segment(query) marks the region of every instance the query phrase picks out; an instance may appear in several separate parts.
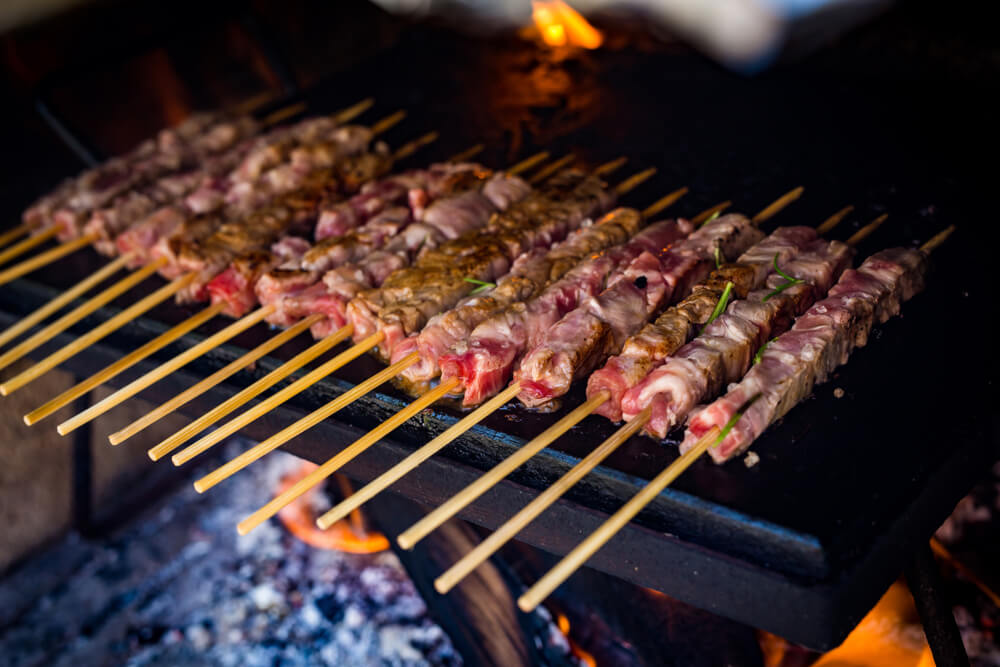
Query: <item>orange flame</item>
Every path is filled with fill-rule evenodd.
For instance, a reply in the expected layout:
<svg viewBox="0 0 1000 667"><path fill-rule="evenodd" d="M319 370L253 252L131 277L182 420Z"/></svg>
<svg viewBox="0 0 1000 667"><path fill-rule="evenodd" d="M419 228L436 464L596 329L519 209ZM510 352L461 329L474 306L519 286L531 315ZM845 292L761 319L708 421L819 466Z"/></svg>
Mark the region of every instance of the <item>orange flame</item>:
<svg viewBox="0 0 1000 667"><path fill-rule="evenodd" d="M596 667L597 663L595 658L576 643L570 636L570 622L564 614L560 613L556 616L557 626L562 634L566 637L570 647L571 654L590 667Z"/></svg>
<svg viewBox="0 0 1000 667"><path fill-rule="evenodd" d="M602 45L603 39L602 33L592 26L576 11L561 0L532 0L532 17L535 25L543 41L550 46L559 47L568 44L594 50Z"/></svg>
<svg viewBox="0 0 1000 667"><path fill-rule="evenodd" d="M310 502L317 490L313 489L283 508L278 515L282 523L295 537L317 548L360 554L386 551L390 546L387 538L380 533L366 533L359 510L355 510L348 519L339 521L328 530L320 530L315 524L315 516ZM305 462L297 471L282 478L279 490L279 494L285 491L316 468L315 464Z"/></svg>
<svg viewBox="0 0 1000 667"><path fill-rule="evenodd" d="M840 646L825 654L814 663L814 667L880 667L884 665L903 667L934 667L935 663L923 633L909 589L901 582L896 582L850 634ZM764 652L764 664L768 667L779 667L785 663L784 659L790 647L783 639L762 632L762 648Z"/></svg>

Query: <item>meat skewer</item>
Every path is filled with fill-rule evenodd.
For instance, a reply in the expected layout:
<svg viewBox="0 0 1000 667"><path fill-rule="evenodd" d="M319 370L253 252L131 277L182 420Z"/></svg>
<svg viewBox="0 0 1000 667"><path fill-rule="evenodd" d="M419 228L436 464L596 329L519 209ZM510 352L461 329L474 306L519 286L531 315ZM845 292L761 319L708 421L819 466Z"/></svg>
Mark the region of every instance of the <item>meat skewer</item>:
<svg viewBox="0 0 1000 667"><path fill-rule="evenodd" d="M712 425L700 437L689 431L686 451L548 572L517 601L523 611L531 611L583 564L705 452L719 447L736 432L737 447L731 446L721 458L733 455L746 446L764 429L756 422L747 430L740 424L758 402L769 406L770 417L777 418L776 406L783 413L809 393L815 381L826 376L833 368L845 362L852 348L865 343L875 318L885 321L898 312L900 302L907 300L922 288L929 254L947 239L955 228L951 226L928 241L918 250L896 248L878 253L866 260L858 270L845 272L825 300L817 303L782 336L787 342L810 340L815 347L806 355L801 347L796 351L775 349L768 356L768 351L777 341L765 349L771 371L778 370L787 380L781 385L771 385L767 399L749 401L737 407L725 426ZM763 360L750 372L761 374ZM745 377L741 385L751 383Z"/></svg>
<svg viewBox="0 0 1000 667"><path fill-rule="evenodd" d="M243 534L271 516L297 497L327 477L344 464L376 442L415 414L441 397L450 389L450 385L441 384L394 415L381 425L325 463L312 473L239 524L238 529ZM252 454L257 457L275 448L328 416L341 407L334 401L261 444L260 449ZM663 239L689 234L693 227L685 221L669 221L664 223L658 223L648 228L650 241L658 235ZM247 456L243 461L238 458L195 483L197 488L207 488L246 465L252 458ZM626 209L619 209L606 216L613 218L637 213L628 214ZM405 362L397 362L384 372L387 378ZM652 211L655 215L658 205ZM346 393L341 399L348 398Z"/></svg>
<svg viewBox="0 0 1000 667"><path fill-rule="evenodd" d="M300 187L280 196L269 204L267 208L216 227L213 219L210 229L215 231L200 241L184 241L191 249L182 251L172 263L166 256L161 256L122 281L134 280L136 275L148 275L158 271L173 279L163 291L158 292L159 301L144 301L145 310L129 312L139 314L175 294L182 294L186 290L199 291L198 284L204 284L206 267L201 271L189 262L193 258L206 258L209 262L213 256L238 256L246 248L252 250L255 244L268 243L267 238L281 229L308 222L310 211L341 180L328 170L320 169L313 172ZM0 393L7 394L29 382L82 349L72 343L0 386ZM36 334L5 354L1 363L7 363L49 339ZM73 322L109 301L108 294L118 286L112 286L75 310ZM116 318L101 325L85 335L84 340L94 342L122 325L126 320ZM361 152L356 160L368 168L385 168L392 156ZM345 151L357 154L364 145L350 139L349 131L345 136ZM332 155L321 159L332 159L335 170L342 160ZM68 325L61 317L59 333ZM43 330L48 334L52 333L54 324ZM385 128L385 124L372 130ZM325 144L317 146L323 151Z"/></svg>
<svg viewBox="0 0 1000 667"><path fill-rule="evenodd" d="M56 429L64 435L97 417L205 353L267 318L274 309L272 304L265 304L256 310L245 315L221 331L178 355L80 413L61 423ZM231 292L221 299L217 299L213 286L217 280L232 281L228 274L231 269L227 269L207 284L208 293L212 295L212 305L76 386L28 417L44 417L96 386L181 336L191 329L193 320L213 317L217 314L238 315L250 309L252 302L244 300L242 310L232 311ZM281 262L282 258L279 253L276 260L270 260L271 255L258 250L233 260L232 266L248 266L247 282L253 283L255 271L270 261ZM391 161L399 160L436 137L435 132L404 146L392 156ZM301 239L293 238L295 248L301 248L307 244Z"/></svg>
<svg viewBox="0 0 1000 667"><path fill-rule="evenodd" d="M174 464L179 465L216 444L263 414L377 345L382 340L380 332L376 332L292 384L252 409L235 418L212 433L203 437L173 457ZM498 217L495 224L503 224L504 220L521 221L522 225L530 223L534 216L558 204L549 201L553 196L566 197L576 190L590 198L579 205L591 206L595 196L591 191L597 181L576 170L567 170L554 177L543 188ZM290 372L289 366L297 368L307 362L301 358L310 354L309 350L220 406L151 450L151 455L161 456L197 433L206 426L241 405ZM449 243L435 250L429 262L426 254L413 267L389 274L391 278L412 273L414 267L434 268L440 254L448 251L469 253L474 242L498 237L493 229L484 227L473 234ZM354 320L348 320L346 324L312 347L334 345L328 341L331 336L338 342L358 333ZM337 315L346 319L350 314L350 307L339 311ZM489 223L488 210L482 210L483 217L481 224ZM456 262L455 258L444 255L449 264ZM384 378L386 370L376 376ZM418 270L418 281L423 277ZM376 288L370 293L379 293Z"/></svg>
<svg viewBox="0 0 1000 667"><path fill-rule="evenodd" d="M256 348L199 383L171 399L110 436L111 443L117 445L210 388L216 385L287 341L322 321L325 316L319 312L315 312L297 322L287 321L275 322L280 326L291 326L273 339L266 341ZM339 341L327 336L323 338L304 354L302 364L306 363L328 350ZM542 152L523 160L506 172L512 176L531 168L547 157L548 153ZM286 375L301 366L289 361L281 370ZM150 456L156 461L161 455L159 450L150 450ZM474 152L466 151L456 157L461 158ZM288 330L295 330L293 335L288 334ZM258 288L262 282L258 279Z"/></svg>
<svg viewBox="0 0 1000 667"><path fill-rule="evenodd" d="M810 244L817 250L808 250L797 258L786 262L786 269L795 275L798 268L801 275L819 279L818 281L806 279L779 294L767 289L750 293L745 299L732 302L727 311L704 328L702 333L678 352L678 358L682 357L684 349L695 345L702 340L713 340L717 329L740 331L734 322L726 324L723 320L752 312L752 323L743 330L757 328L760 340L735 337L719 342L732 348L744 348L747 364L762 341L788 326L794 310L801 312L816 295L825 293L834 279L846 268L851 254L849 249L869 235L877 226L868 225L865 234L852 236L848 243L816 241ZM506 522L490 536L436 580L435 587L441 594L448 591L533 520L648 422L649 412L644 412L642 418L631 420L530 503ZM741 368L731 372L737 377L743 372ZM706 383L704 391L710 390ZM884 220L884 215L877 222Z"/></svg>
<svg viewBox="0 0 1000 667"><path fill-rule="evenodd" d="M583 404L528 443L401 534L398 539L400 546L408 549L469 503L481 495L598 408L607 398L604 394L590 398ZM638 290L667 282L669 272L674 273L670 279L683 286L675 296L680 297L704 272L716 258L711 245L706 246L703 239L694 239L691 247L680 246L661 267L662 274L644 273L648 280L633 285ZM729 238L742 239L742 247L738 246L734 253L732 244L727 244L726 251L732 254L741 252L763 235L755 227L761 220L782 210L772 205L750 220L742 216L727 216L714 220L712 225L734 229L726 232ZM779 198L778 202L786 205L797 198L800 188ZM521 391L520 383L515 380L505 393L515 394ZM571 312L565 319L573 317ZM755 235L747 235L750 230ZM588 312L589 306L583 306Z"/></svg>
<svg viewBox="0 0 1000 667"><path fill-rule="evenodd" d="M145 230L141 235L146 247L121 247L121 256L111 263L118 267L141 265L137 274L147 276L166 267L170 259L161 255L154 257L150 255L149 250L160 242L167 242L169 238L191 232L182 223L177 230L177 223L184 221L184 215L181 211L167 218L173 223L165 228L162 223L151 225L152 229ZM0 337L5 343L56 312L70 301L61 295L8 329ZM49 332L59 333L71 324L109 302L114 297L109 294L113 292L116 296L121 293L119 285L112 285L76 309L74 318L70 318L60 321L69 323L59 329L47 328ZM328 118L333 127L339 127L345 121L368 107L363 103L332 116L303 122L314 127ZM16 353L12 349L0 357L0 367L4 367L27 351L35 348L37 344L28 345L26 340ZM132 234L135 229L149 227L151 222L156 222L159 212L147 219L133 225L119 235L118 241ZM398 120L398 114L374 124L372 131L391 127L393 119ZM199 224L207 232L211 232L216 226L213 218L204 216L196 219L208 224ZM264 157L268 157L269 147L268 142L264 142L259 151ZM87 291L78 285L68 290L79 296ZM196 208L184 207L186 211L203 211L207 210L199 203ZM135 284L136 272L122 280ZM177 278L180 272L174 275L172 270L166 277L173 279ZM82 282L92 286L97 284L88 279ZM176 207L169 206L162 211L168 213ZM49 338L38 338L34 340L45 342ZM184 285L177 285L174 290L179 291ZM248 155L247 160L256 159L254 155ZM198 194L194 192L188 200ZM105 247L105 251L115 249ZM261 160L257 159L256 163L261 164ZM247 183L245 178L240 182ZM27 262L35 261L37 257Z"/></svg>

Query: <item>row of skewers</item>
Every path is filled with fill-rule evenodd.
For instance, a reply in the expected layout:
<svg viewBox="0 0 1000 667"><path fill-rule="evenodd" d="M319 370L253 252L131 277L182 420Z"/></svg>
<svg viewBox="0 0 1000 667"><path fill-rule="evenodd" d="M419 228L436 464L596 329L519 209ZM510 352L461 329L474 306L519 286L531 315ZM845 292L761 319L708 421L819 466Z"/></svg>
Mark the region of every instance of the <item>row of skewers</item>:
<svg viewBox="0 0 1000 667"><path fill-rule="evenodd" d="M99 271L0 334L0 346L10 343L128 267L132 272L0 354L4 368L158 272L170 282L0 385L6 396L170 297L209 306L25 416L26 424L36 423L220 314L236 321L57 426L61 435L71 432L257 323L282 327L273 337L110 436L118 445L309 329L316 343L149 450L154 461L170 454L178 466L199 455L366 352L381 358L387 367L194 483L201 493L391 380L419 397L239 524L241 534L250 531L431 404L451 396L473 411L317 520L325 529L391 485L511 400L539 410L556 406L574 383L587 381L587 400L398 537L403 548L412 546L592 413L625 423L619 430L436 581L445 593L637 432L661 439L686 423L681 456L519 600L522 608L532 609L704 452L720 463L738 455L865 341L873 325L892 316L922 288L927 255L953 231L950 227L918 249L896 248L875 253L852 270L854 248L885 221L882 215L843 242L823 239L852 211L847 206L817 227L785 226L765 234L760 227L803 193L795 188L753 217L727 212L726 201L690 219L655 219L687 192L681 187L641 211L615 203L654 174L650 168L609 187L604 179L625 164L622 158L588 171L541 153L499 172L469 161L477 147L428 168L391 173L395 164L437 138L430 133L392 150L376 138L402 119L401 111L367 127L347 124L373 105L369 99L336 114L272 128L244 114L201 114L130 152L64 183L26 211L22 226L0 239L7 244L31 234L0 253L5 263L54 237L62 244L0 272L0 285L89 245L114 259ZM354 343L220 426L224 418L348 340Z"/></svg>

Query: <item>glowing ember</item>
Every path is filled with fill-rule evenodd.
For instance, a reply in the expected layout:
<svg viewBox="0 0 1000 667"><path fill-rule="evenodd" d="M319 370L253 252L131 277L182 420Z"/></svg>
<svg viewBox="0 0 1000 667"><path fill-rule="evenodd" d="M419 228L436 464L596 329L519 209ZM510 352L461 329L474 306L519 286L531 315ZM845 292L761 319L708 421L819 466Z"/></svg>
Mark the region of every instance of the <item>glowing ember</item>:
<svg viewBox="0 0 1000 667"><path fill-rule="evenodd" d="M315 525L316 513L312 504L317 489L313 489L282 509L278 514L279 518L288 530L299 539L317 548L360 554L380 552L389 548L389 543L386 537L379 533L369 533L365 531L359 510L355 510L348 519L339 521L328 530L321 530ZM313 464L306 462L296 471L282 478L278 494L282 493L317 467Z"/></svg>
<svg viewBox="0 0 1000 667"><path fill-rule="evenodd" d="M569 643L571 653L582 662L590 667L596 667L597 663L595 659L592 655L581 648L570 636L570 623L567 617L559 612L556 618L558 627Z"/></svg>
<svg viewBox="0 0 1000 667"><path fill-rule="evenodd" d="M560 0L532 0L532 18L540 36L547 45L556 47L570 45L582 47L588 49L596 49L603 43L603 35L592 26L577 12L568 5Z"/></svg>

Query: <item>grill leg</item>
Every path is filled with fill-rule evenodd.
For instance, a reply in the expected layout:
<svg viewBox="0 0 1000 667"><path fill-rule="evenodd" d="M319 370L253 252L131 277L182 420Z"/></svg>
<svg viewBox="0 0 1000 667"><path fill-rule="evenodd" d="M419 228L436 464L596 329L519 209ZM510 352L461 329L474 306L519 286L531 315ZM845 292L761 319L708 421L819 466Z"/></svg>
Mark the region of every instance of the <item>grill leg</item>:
<svg viewBox="0 0 1000 667"><path fill-rule="evenodd" d="M970 664L953 614L951 605L942 594L938 566L927 542L916 553L913 561L905 572L906 579L912 594L935 662L938 667L966 667Z"/></svg>

